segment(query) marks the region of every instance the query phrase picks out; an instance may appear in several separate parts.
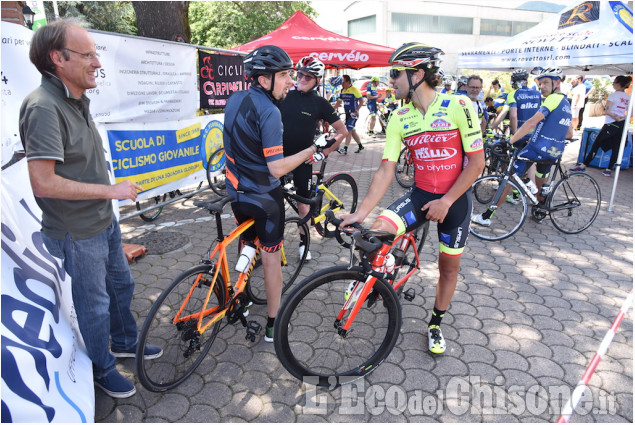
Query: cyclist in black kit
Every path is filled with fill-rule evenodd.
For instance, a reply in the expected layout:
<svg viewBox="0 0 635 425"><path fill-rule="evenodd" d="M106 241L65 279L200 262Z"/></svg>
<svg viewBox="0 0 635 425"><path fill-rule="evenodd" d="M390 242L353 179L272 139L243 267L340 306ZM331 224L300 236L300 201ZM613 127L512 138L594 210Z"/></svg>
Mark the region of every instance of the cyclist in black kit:
<svg viewBox="0 0 635 425"><path fill-rule="evenodd" d="M312 145L315 137L316 129L320 120L327 122L336 130L334 145L320 153L315 154L303 164L299 166L292 172L297 194L306 198L312 197L309 191L311 182L312 164L320 161L337 147L346 136L347 132L346 128L331 104L325 99L317 94L316 90L320 83L323 76L325 67L323 63L314 57L308 56L299 60L296 66L297 78L297 89L290 91L280 106L284 128L283 143L285 156L293 155ZM309 206L298 202L298 210L301 217L309 213ZM300 256L302 255L306 244L306 236L301 234ZM309 251L306 257L307 261L311 259Z"/></svg>
<svg viewBox="0 0 635 425"><path fill-rule="evenodd" d="M277 46L267 45L254 50L244 58L245 75L252 80L249 90L234 93L227 101L223 134L227 160L226 177L229 182L227 192L235 198L231 205L236 219L239 224L251 218L255 218L255 226L243 235L245 242L259 238L261 245L261 258L264 269L268 319L264 341L273 342L273 325L280 303L282 279L280 246L282 242L284 226L283 196L279 178L291 171L324 148L331 147L328 143L318 146L314 144L291 156L284 157L282 142L283 126L277 103L285 97L293 83L290 73L293 64L287 53Z"/></svg>

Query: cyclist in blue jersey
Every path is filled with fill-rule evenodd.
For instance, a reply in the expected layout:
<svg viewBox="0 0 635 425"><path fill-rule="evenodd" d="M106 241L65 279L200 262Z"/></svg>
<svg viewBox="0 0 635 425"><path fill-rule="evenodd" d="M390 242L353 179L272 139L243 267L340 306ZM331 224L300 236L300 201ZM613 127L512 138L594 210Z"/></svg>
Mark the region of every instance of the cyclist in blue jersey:
<svg viewBox="0 0 635 425"><path fill-rule="evenodd" d="M359 116L359 110L363 104L363 98L359 89L353 86L349 75L343 75L342 86L343 88L337 101L335 106L335 110L338 110L339 106L343 103L346 116L346 128L349 132L345 140L345 146L337 150L346 156L352 137L358 145L357 153L361 152L364 148L361 142L360 136L358 134L355 129L356 122Z"/></svg>
<svg viewBox="0 0 635 425"><path fill-rule="evenodd" d="M513 72L511 79L511 83L514 90L508 96L502 111L492 126L495 129L509 113L511 135L515 134L520 127L538 111L541 103L541 93L527 87L528 72L522 69L518 69ZM515 147L523 147L531 136L531 132L518 140Z"/></svg>
<svg viewBox="0 0 635 425"><path fill-rule="evenodd" d="M440 93L445 94L452 94L452 89L451 89L453 81L452 78L448 77L444 77L442 81L444 87L440 90Z"/></svg>
<svg viewBox="0 0 635 425"><path fill-rule="evenodd" d="M457 80L457 88L455 92L452 94L459 95L463 95L467 96L468 94L467 90L468 78L470 78L466 75L461 75Z"/></svg>
<svg viewBox="0 0 635 425"><path fill-rule="evenodd" d="M250 52L244 59L245 74L251 81L251 87L247 90L234 93L228 100L225 111L225 120L223 133L224 145L227 158L226 179L231 183L227 185L227 192L235 198L231 205L238 225L251 218L255 218L255 226L243 235L243 243L253 241L257 236L261 244L261 257L264 273L268 320L266 326L265 341L273 343L273 325L280 303L282 279L280 246L282 242L285 218L284 214L283 195L279 179L323 149L330 147L331 142L324 142L321 147L314 144L293 155L283 157L283 126L278 102L285 98L293 82L290 74L293 64L287 53L277 46L267 45Z"/></svg>
<svg viewBox="0 0 635 425"><path fill-rule="evenodd" d="M377 103L379 98L379 94L377 88L379 84L379 77L376 76L372 77L370 85L368 87L366 96L368 100L366 105L369 110L370 116L369 128L367 130L369 135L373 135L376 120L377 110ZM382 127L382 132L386 132L383 124L380 119L380 123Z"/></svg>
<svg viewBox="0 0 635 425"><path fill-rule="evenodd" d="M560 93L560 88L562 71L558 68L550 67L545 69L539 68L538 78L542 96L545 97L545 101L537 112L521 126L511 138L510 143L514 144L534 130L528 143L518 154L517 160L514 164L514 173L522 177L530 163L534 161L555 161L560 158L564 150L565 139L572 137L572 117L570 105L564 94ZM547 180L552 163L542 163L536 165L536 186L541 187ZM490 226L493 210L489 209L482 214L476 214L472 216L472 222L484 226ZM498 206L505 202L510 186L508 184L498 202ZM539 201L544 202L544 198L539 192L537 196Z"/></svg>

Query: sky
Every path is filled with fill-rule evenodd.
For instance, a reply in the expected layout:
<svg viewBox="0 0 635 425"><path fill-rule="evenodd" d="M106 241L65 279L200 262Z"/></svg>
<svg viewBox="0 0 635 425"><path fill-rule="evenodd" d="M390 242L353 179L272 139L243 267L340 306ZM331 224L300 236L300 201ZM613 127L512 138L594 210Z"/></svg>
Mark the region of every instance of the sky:
<svg viewBox="0 0 635 425"><path fill-rule="evenodd" d="M354 1L348 0L313 0L312 7L320 14L315 20L317 24L326 29L337 33L346 35L346 22L344 18L345 14L343 12L344 8ZM501 6L501 0L479 0L478 4L482 6ZM517 7L529 0L507 0L503 3L508 7ZM449 3L457 3L474 4L476 1L460 0L435 0L436 2ZM572 2L569 0L549 0L550 3L560 4L564 7Z"/></svg>

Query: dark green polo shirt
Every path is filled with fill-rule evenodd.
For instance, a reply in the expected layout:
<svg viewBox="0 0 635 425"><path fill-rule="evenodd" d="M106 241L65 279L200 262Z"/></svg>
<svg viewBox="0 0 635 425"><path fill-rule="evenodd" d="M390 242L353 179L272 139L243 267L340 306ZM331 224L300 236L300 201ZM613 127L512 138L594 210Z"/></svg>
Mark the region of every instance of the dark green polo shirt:
<svg viewBox="0 0 635 425"><path fill-rule="evenodd" d="M80 99L74 98L60 79L50 73L42 77L42 85L29 94L21 105L19 119L20 136L25 149L27 160L55 160L55 173L62 177L79 182L111 185L102 141L89 112L89 100L84 94ZM42 231L52 239L63 240L68 232L73 239L81 240L93 237L104 231L113 221L112 199L68 200L36 197L36 201L43 212L42 223Z"/></svg>

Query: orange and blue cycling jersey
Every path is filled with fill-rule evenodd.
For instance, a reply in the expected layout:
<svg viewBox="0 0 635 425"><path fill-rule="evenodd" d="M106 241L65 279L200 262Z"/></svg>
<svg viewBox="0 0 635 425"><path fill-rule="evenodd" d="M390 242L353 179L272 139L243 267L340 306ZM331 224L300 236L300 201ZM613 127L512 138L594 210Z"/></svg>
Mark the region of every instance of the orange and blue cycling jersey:
<svg viewBox="0 0 635 425"><path fill-rule="evenodd" d="M470 99L461 95L437 94L424 116L411 104L396 110L392 114L386 130L386 142L383 159L397 162L403 142L409 149L415 166L415 186L425 191L437 194L447 193L463 170L467 155L482 151L483 143L480 127L480 122L472 106Z"/></svg>

